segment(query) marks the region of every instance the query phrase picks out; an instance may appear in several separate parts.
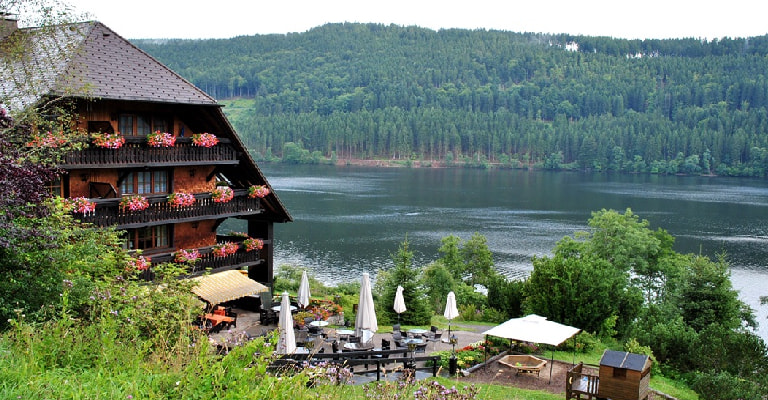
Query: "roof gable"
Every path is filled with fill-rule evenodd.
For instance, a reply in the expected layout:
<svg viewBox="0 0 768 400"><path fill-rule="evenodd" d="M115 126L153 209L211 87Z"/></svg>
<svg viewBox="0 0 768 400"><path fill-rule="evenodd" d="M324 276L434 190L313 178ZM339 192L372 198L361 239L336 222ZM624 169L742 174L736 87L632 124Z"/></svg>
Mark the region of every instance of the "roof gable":
<svg viewBox="0 0 768 400"><path fill-rule="evenodd" d="M99 22L93 22L80 48L73 56L68 66L65 76L73 77L86 86L89 96L108 99L161 102L185 104L216 105L216 101L207 94L182 77ZM62 89L57 86L55 90Z"/></svg>

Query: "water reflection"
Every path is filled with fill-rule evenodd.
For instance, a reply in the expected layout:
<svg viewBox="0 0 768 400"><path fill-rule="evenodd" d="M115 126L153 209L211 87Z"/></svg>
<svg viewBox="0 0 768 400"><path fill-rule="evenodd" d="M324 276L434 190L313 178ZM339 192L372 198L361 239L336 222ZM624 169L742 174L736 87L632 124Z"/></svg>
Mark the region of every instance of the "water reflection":
<svg viewBox="0 0 768 400"><path fill-rule="evenodd" d="M407 235L416 265L425 265L435 260L442 237L455 235L467 240L475 231L486 237L497 268L509 277L522 278L530 274L532 256L548 255L559 240L587 227L586 223L592 212L603 208L623 211L628 208L651 223L651 229L662 227L676 237L675 249L680 252L712 255L725 251L734 272L733 281L743 299L760 311L761 336L768 337L765 306L758 308L758 296L768 294L768 215L768 183L762 180L724 178L615 175L450 169L370 169L347 167L268 165L260 165L273 187L293 216L296 222L276 225L276 264L292 264L307 267L322 281L332 283L354 280L364 271L373 273L391 266L392 255Z"/></svg>

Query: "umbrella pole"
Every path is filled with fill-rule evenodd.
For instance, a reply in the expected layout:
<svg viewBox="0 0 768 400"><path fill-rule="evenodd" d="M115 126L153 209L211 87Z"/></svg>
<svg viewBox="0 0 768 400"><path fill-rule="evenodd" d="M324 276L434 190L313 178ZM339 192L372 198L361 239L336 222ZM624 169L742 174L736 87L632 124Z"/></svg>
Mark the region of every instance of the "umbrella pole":
<svg viewBox="0 0 768 400"><path fill-rule="evenodd" d="M550 372L549 383L547 384L551 384L552 374L553 365L554 355L554 349L553 348L551 355L550 368Z"/></svg>

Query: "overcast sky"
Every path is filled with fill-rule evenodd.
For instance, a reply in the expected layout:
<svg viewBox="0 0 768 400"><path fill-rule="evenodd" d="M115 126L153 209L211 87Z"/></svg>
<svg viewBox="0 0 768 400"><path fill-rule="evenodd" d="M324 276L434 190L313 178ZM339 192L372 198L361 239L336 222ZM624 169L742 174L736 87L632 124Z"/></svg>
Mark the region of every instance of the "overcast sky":
<svg viewBox="0 0 768 400"><path fill-rule="evenodd" d="M768 34L768 2L761 0L704 1L700 0L646 0L642 1L592 0L571 1L557 0L472 0L460 2L449 0L398 0L376 1L354 0L222 0L215 1L186 0L63 0L108 26L127 39L150 38L226 38L243 35L300 32L331 22L370 22L403 25L415 25L436 30L442 28L492 29L521 32L563 33L636 39L653 38L712 38L759 36Z"/></svg>

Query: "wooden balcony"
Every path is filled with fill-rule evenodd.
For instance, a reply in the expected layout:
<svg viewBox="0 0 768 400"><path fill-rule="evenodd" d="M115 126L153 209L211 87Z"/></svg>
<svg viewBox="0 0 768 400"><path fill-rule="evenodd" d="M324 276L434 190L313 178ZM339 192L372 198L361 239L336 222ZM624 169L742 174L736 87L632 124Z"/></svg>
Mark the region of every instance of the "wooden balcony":
<svg viewBox="0 0 768 400"><path fill-rule="evenodd" d="M92 146L81 150L68 153L61 167L65 169L135 167L185 166L192 165L220 165L224 164L235 165L239 163L236 151L229 139L220 139L220 143L209 148L193 146L190 138L178 138L174 147L152 147L148 146L144 137L127 137L124 145L117 149L109 149Z"/></svg>
<svg viewBox="0 0 768 400"><path fill-rule="evenodd" d="M121 198L107 199L95 199L96 211L86 214L76 214L76 218L86 223L90 223L100 227L114 226L118 229L125 229L136 228L164 223L177 223L198 221L212 218L221 219L232 217L259 214L263 212L259 198L249 198L247 189L236 189L232 200L225 203L214 202L210 193L194 194L196 200L193 206L175 207L168 203L166 195L146 196L150 206L142 211L135 211L121 210L120 204Z"/></svg>
<svg viewBox="0 0 768 400"><path fill-rule="evenodd" d="M201 255L197 261L191 264L185 264L187 267L187 274L190 276L200 275L207 272L219 272L224 270L239 269L248 266L260 264L265 262L261 254L264 250L246 252L244 248L239 249L237 253L225 256L215 256L212 252L212 247L205 247L197 249ZM147 254L151 259L152 266L174 261L174 252L170 253ZM150 266L150 269L142 272L141 277L146 280L152 280L154 274Z"/></svg>

